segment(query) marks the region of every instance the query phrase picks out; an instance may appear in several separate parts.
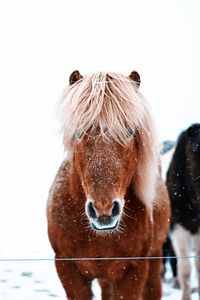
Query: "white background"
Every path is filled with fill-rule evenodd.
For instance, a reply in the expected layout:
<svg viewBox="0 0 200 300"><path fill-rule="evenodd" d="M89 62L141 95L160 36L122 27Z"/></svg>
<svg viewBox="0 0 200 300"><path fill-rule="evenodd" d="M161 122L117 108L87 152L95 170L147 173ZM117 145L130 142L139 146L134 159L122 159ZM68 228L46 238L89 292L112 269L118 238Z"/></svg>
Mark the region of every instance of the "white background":
<svg viewBox="0 0 200 300"><path fill-rule="evenodd" d="M194 122L200 122L200 8L200 1L196 0L139 0L100 0L71 1L67 0L1 0L0 5L0 253L1 257L54 257L47 240L45 210L48 191L56 171L62 159L62 148L58 134L55 112L56 103L68 81L71 72L78 68L83 75L98 71L112 71L128 74L133 70L137 70L141 76L141 90L151 106L158 128L160 140L169 139L175 140L180 131Z"/></svg>
<svg viewBox="0 0 200 300"><path fill-rule="evenodd" d="M159 129L162 138L175 138L180 131L192 122L199 122L199 110L200 90L199 86L200 70L200 61L199 57L200 49L200 2L196 0L170 0L166 1L158 0L139 0L100 0L71 1L65 0L2 0L0 11L1 52L0 61L0 76L1 84L0 99L1 103L0 118L1 135L18 139L52 132L54 127L51 117L51 113L55 103L64 87L68 82L68 76L73 70L78 68L83 74L99 71L114 71L128 74L134 69L138 70L141 75L142 85L142 91L151 104Z"/></svg>

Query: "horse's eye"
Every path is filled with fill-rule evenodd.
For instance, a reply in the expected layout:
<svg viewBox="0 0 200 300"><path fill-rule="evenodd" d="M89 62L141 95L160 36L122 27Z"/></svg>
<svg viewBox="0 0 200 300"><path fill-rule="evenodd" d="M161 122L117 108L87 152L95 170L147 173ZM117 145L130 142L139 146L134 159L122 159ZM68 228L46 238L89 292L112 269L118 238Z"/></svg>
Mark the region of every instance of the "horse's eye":
<svg viewBox="0 0 200 300"><path fill-rule="evenodd" d="M127 135L126 133L127 138L132 138L133 134L133 130L129 127L127 130Z"/></svg>
<svg viewBox="0 0 200 300"><path fill-rule="evenodd" d="M82 137L82 133L80 131L76 131L74 135L74 138L78 140L80 140Z"/></svg>

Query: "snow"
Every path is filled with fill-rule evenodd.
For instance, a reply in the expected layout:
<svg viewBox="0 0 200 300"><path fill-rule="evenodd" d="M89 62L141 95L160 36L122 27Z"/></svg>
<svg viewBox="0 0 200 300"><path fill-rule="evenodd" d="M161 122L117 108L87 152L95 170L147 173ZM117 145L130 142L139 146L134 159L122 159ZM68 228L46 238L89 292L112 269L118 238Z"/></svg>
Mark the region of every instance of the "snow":
<svg viewBox="0 0 200 300"><path fill-rule="evenodd" d="M0 181L2 185L0 191L1 207L4 207L0 211L0 234L1 238L0 249L0 259L13 258L53 258L54 254L49 243L47 235L47 228L45 212L48 193L51 183L60 164L63 158L63 153L60 141L57 137L51 136L50 136L15 142L5 141L0 143ZM57 275L53 260L49 261L13 262L1 262L0 267L0 299L5 300L15 299L16 300L65 299L65 294ZM180 299L181 294L180 290L172 289L172 283L164 283L163 288L163 300L175 300ZM93 289L96 300L100 300L101 292L96 280L93 284ZM196 287L196 279L193 267L192 286ZM165 167L170 157L170 153L163 157ZM171 274L169 269L165 277L169 281ZM198 299L197 293L192 293L192 300Z"/></svg>

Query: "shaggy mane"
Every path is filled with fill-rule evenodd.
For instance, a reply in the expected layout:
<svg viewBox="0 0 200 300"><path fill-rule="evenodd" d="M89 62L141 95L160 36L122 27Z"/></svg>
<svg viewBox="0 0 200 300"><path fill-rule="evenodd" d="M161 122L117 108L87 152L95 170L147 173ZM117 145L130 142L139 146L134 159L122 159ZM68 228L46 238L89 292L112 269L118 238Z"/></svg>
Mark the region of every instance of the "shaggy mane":
<svg viewBox="0 0 200 300"><path fill-rule="evenodd" d="M93 136L97 134L108 141L114 140L124 146L126 146L128 140L127 135L127 128L131 128L133 135L137 139L138 151L138 165L136 174L133 180L134 189L139 197L151 210L153 202L155 198L155 191L158 173L158 145L155 133L153 122L148 105L143 97L138 90L137 84L127 77L123 75L114 73L106 73L101 72L86 76L64 90L59 106L61 118L61 127L65 149L69 149L72 144L74 137L78 134L84 136L84 135Z"/></svg>

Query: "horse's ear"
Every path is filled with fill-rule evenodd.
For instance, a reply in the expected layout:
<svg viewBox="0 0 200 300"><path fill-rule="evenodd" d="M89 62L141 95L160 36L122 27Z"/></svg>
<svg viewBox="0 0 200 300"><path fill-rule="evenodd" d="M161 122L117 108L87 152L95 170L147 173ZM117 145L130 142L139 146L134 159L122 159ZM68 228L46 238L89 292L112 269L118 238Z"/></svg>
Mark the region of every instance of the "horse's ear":
<svg viewBox="0 0 200 300"><path fill-rule="evenodd" d="M80 71L76 70L72 72L69 78L69 84L72 85L73 84L82 78L84 77L78 72Z"/></svg>
<svg viewBox="0 0 200 300"><path fill-rule="evenodd" d="M134 71L133 70L129 76L129 78L135 82L138 88L139 88L141 80L140 81L140 76L138 72Z"/></svg>

